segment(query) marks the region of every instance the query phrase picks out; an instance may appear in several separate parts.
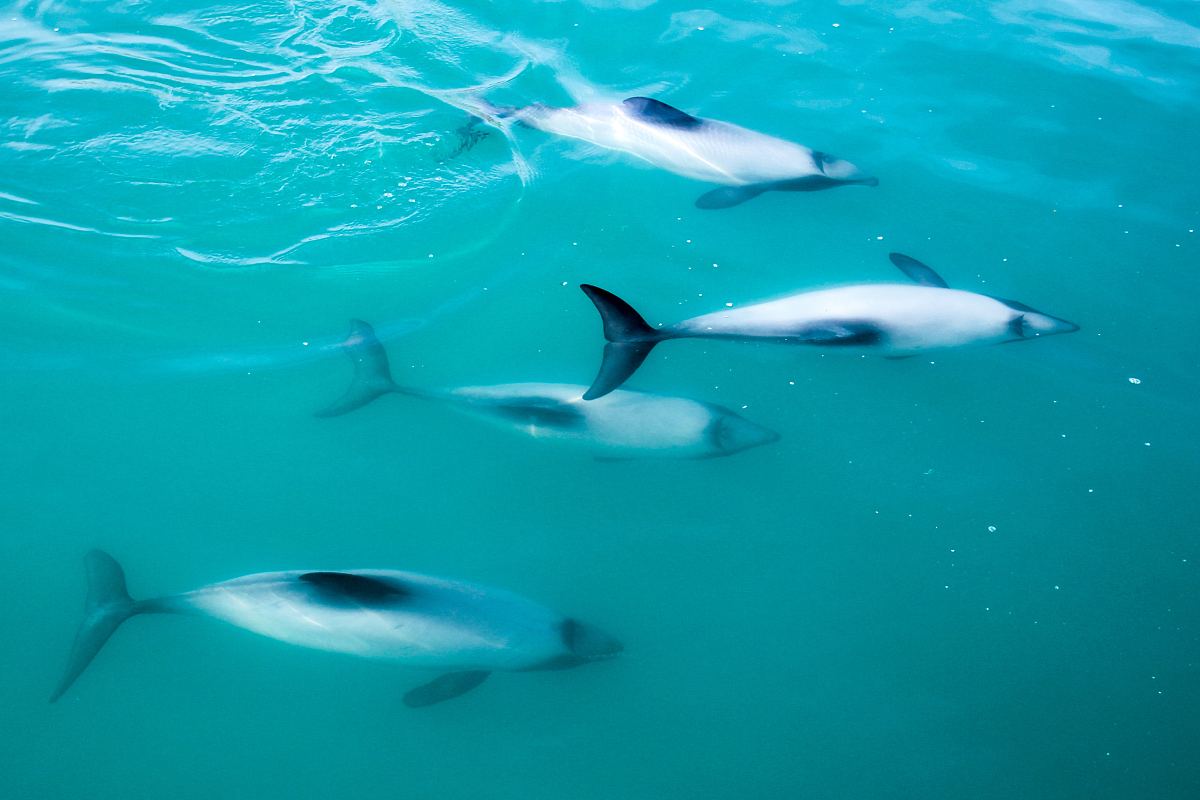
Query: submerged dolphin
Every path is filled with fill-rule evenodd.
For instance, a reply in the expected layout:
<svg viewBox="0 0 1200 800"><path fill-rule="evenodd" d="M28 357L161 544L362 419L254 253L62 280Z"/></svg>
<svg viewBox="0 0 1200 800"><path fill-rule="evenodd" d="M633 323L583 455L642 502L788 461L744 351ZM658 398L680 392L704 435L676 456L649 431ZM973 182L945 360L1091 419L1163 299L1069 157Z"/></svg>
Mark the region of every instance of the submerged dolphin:
<svg viewBox="0 0 1200 800"><path fill-rule="evenodd" d="M352 330L343 347L356 368L348 392L317 416L338 416L360 407L385 394L396 393L440 401L537 438L580 443L611 457L656 456L683 458L703 458L729 455L780 439L778 434L718 405L630 391L615 392L598 403L583 403L584 386L558 384L524 383L490 386L469 386L439 392L402 387L393 382L385 349L368 323L352 319Z"/></svg>
<svg viewBox="0 0 1200 800"><path fill-rule="evenodd" d="M389 570L291 571L254 574L206 586L183 594L139 601L129 597L122 568L110 555L94 549L85 558L89 586L84 615L64 676L50 700L54 702L67 691L122 622L136 614L169 612L208 616L286 643L444 671L439 677L406 693L403 701L412 708L451 699L479 685L493 670L518 671L567 668L617 655L623 647L606 633L506 591L413 573Z"/></svg>
<svg viewBox="0 0 1200 800"><path fill-rule="evenodd" d="M515 109L491 109L492 116L515 119L529 127L631 154L657 167L695 180L723 185L697 198L696 205L709 210L734 206L767 191L812 191L853 184L876 186L879 180L865 175L852 163L807 147L721 121L695 117L658 100L634 96L619 103L590 103L562 109L537 104Z"/></svg>
<svg viewBox="0 0 1200 800"><path fill-rule="evenodd" d="M581 287L599 310L607 343L598 375L584 396L585 400L599 399L622 385L636 370L656 344L667 339L690 338L754 340L855 349L896 358L941 348L1025 340L1047 335L1078 331L1078 325L1043 313L1019 302L951 288L929 267L903 254L891 253L890 258L915 284L862 284L798 293L780 299L702 315L664 328L651 328L631 306L611 293L587 283Z"/></svg>

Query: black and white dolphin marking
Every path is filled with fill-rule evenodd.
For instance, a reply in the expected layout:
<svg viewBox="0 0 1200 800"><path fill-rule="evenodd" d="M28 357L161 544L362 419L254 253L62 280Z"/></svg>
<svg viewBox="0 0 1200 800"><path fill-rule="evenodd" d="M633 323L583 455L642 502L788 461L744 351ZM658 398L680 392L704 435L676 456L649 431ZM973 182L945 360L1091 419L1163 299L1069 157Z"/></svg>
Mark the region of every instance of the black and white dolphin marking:
<svg viewBox="0 0 1200 800"><path fill-rule="evenodd" d="M729 208L767 191L812 191L854 184L877 186L878 179L864 175L855 165L826 153L722 121L700 118L648 97L631 97L622 102L590 103L573 107L557 108L536 104L517 109L491 109L493 116L514 118L529 127L629 154L675 174L723 187L704 194L695 202L698 207L708 209Z"/></svg>
<svg viewBox="0 0 1200 800"><path fill-rule="evenodd" d="M385 394L394 393L432 399L538 439L579 444L604 457L706 458L729 455L779 440L779 434L716 404L623 390L612 393L598 403L583 402L584 385L529 383L462 387L440 392L399 386L393 381L386 352L368 322L351 320L351 332L343 346L356 371L346 394L317 416L338 416L360 407Z"/></svg>
<svg viewBox="0 0 1200 800"><path fill-rule="evenodd" d="M1075 324L1038 311L1019 302L951 288L931 268L907 256L894 252L889 258L916 284L862 284L798 293L779 299L711 313L662 328L651 328L631 306L612 293L588 284L581 287L600 312L607 342L599 372L583 399L601 398L621 386L640 365L656 344L669 339L688 338L754 340L851 349L897 357L943 348L1023 340L1079 330Z"/></svg>
<svg viewBox="0 0 1200 800"><path fill-rule="evenodd" d="M386 570L316 571L301 570L255 574L213 584L179 595L136 601L128 595L123 570L110 555L96 550L87 555L88 592L85 613L64 675L50 701L54 702L70 688L121 623L136 614L169 612L208 616L289 644L439 670L439 677L406 693L404 700L412 708L451 699L479 685L493 670L518 671L567 668L617 655L623 648L616 640L597 629L507 591L414 573Z"/></svg>

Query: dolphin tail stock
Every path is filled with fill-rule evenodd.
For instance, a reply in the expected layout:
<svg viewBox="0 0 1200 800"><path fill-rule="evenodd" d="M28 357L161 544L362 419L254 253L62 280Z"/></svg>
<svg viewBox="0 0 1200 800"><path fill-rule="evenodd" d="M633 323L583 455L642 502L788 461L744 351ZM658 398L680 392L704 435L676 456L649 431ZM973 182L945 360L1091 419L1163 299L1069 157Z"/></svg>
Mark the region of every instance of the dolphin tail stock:
<svg viewBox="0 0 1200 800"><path fill-rule="evenodd" d="M447 104L466 112L468 120L456 130L457 143L445 158L454 158L469 150L491 134L482 125L499 130L509 140L518 172L524 183L529 176L530 171L517 149L509 130L509 121L519 113L520 108L496 105L485 98L486 92L510 83L530 65L528 58L522 58L505 74L471 86L447 89L424 89L427 94Z"/></svg>
<svg viewBox="0 0 1200 800"><path fill-rule="evenodd" d="M330 405L314 413L318 417L330 417L339 416L359 408L388 393L404 391L392 379L387 353L371 325L363 320L353 318L349 335L340 346L352 362L354 369L354 375L345 393Z"/></svg>
<svg viewBox="0 0 1200 800"><path fill-rule="evenodd" d="M101 550L92 550L84 557L88 586L84 617L78 629L64 674L50 699L51 703L57 701L78 679L119 626L126 620L135 615L160 609L154 600L144 603L135 601L128 595L123 569L113 557Z"/></svg>
<svg viewBox="0 0 1200 800"><path fill-rule="evenodd" d="M495 105L482 98L478 98L473 101L473 108L467 110L468 116L466 122L455 130L456 142L442 160L453 159L472 149L478 144L491 135L491 129L498 129L503 131L505 122L519 114L519 107L499 106Z"/></svg>
<svg viewBox="0 0 1200 800"><path fill-rule="evenodd" d="M593 303L601 317L606 343L599 372L584 396L583 400L593 400L608 394L622 385L640 366L657 343L669 337L660 331L650 327L636 310L623 300L610 292L590 284L584 284L580 287Z"/></svg>

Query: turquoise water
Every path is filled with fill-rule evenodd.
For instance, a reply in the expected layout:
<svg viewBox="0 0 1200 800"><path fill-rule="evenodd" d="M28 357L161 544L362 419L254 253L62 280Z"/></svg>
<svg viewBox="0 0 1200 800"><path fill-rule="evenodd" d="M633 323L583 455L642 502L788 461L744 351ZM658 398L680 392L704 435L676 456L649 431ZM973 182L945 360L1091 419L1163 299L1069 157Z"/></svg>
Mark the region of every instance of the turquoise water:
<svg viewBox="0 0 1200 800"><path fill-rule="evenodd" d="M1197 602L1197 268L1200 249L1200 11L1193 2L1009 0L993 3L511 2L59 3L10 4L0 15L0 367L4 368L0 639L0 795L6 798L417 797L526 798L1193 797L1200 788ZM391 395L341 418L311 416L345 390L351 367L336 348L354 316L374 323L404 384L426 388L536 381L587 384L600 358L600 326L578 283L611 287L657 323L823 285L897 280L891 250L929 262L955 287L1014 298L1082 325L1075 335L893 360L772 345L692 341L658 347L630 387L720 404L782 434L781 441L721 459L596 461L592 453L485 424L437 403ZM626 646L620 658L567 671L498 674L468 696L412 711L400 699L426 672L290 646L204 619L147 616L127 623L63 700L47 705L81 614L84 552L96 546L116 555L136 597L178 592L247 573L283 569L399 568L499 585L612 631ZM841 155L880 177L879 187L764 196L723 212L692 205L709 186L534 130L495 131L457 153L472 102L552 103L641 94Z"/></svg>

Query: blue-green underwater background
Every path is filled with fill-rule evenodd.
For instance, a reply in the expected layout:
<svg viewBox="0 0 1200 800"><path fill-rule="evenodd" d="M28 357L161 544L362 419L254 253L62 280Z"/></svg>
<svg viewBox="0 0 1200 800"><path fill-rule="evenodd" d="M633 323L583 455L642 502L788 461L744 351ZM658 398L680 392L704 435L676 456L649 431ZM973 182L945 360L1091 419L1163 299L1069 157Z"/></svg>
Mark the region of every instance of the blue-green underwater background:
<svg viewBox="0 0 1200 800"><path fill-rule="evenodd" d="M1197 408L1200 279L1200 8L1190 1L1004 0L997 2L400 2L40 2L9 4L0 17L0 794L3 798L928 798L1190 798L1200 791ZM1083 327L1071 336L894 361L774 346L685 341L658 348L631 386L720 403L784 434L779 443L718 460L610 462L483 424L435 404L394 396L337 420L311 416L344 390L351 368L335 348L353 316L373 321L390 350L397 379L423 388L532 380L588 383L599 361L600 323L576 284L593 281L628 298L655 323L820 285L895 280L892 249L931 263L953 286L1019 299ZM289 646L199 618L143 617L126 624L64 700L48 705L81 611L84 552L100 545L124 563L135 597L177 592L251 571L391 566L505 586L613 632L627 647L620 659L565 672L500 674L459 700L415 712L399 698L428 674ZM465 100L548 103L640 93L841 155L880 177L879 187L765 196L725 212L700 212L691 204L708 187L530 130L495 133L456 154Z"/></svg>

